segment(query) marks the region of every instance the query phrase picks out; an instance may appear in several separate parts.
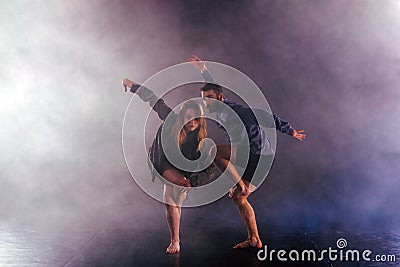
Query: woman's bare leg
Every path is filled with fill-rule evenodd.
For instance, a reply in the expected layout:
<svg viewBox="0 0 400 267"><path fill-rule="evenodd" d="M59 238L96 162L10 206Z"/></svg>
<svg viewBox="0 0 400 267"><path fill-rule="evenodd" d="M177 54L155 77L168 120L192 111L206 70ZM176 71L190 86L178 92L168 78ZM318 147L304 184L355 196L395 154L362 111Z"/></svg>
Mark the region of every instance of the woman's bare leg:
<svg viewBox="0 0 400 267"><path fill-rule="evenodd" d="M168 253L178 253L180 250L180 238L179 234L180 224L181 210L181 206L183 202L186 197L187 192L181 192L176 186L168 185L164 185L164 203L166 210L166 217L171 237L171 242L166 251ZM169 181L172 179L179 181L185 179L181 173L173 169L170 169L163 172L163 177Z"/></svg>

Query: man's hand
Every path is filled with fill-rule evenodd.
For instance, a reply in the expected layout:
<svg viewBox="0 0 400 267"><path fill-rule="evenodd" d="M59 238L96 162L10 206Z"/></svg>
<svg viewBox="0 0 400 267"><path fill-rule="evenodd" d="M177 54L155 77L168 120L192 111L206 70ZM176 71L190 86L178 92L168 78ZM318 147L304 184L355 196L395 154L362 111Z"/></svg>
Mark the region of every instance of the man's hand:
<svg viewBox="0 0 400 267"><path fill-rule="evenodd" d="M303 130L294 130L292 136L294 138L301 141L306 138L306 134L302 133L305 131Z"/></svg>
<svg viewBox="0 0 400 267"><path fill-rule="evenodd" d="M192 57L188 58L186 61L190 63L196 68L202 72L203 72L208 69L206 67L205 65L205 62L200 60L200 58L193 54Z"/></svg>
<svg viewBox="0 0 400 267"><path fill-rule="evenodd" d="M125 92L127 92L127 88L131 88L132 86L136 84L137 83L135 83L127 78L125 78L122 80L122 84L125 90Z"/></svg>

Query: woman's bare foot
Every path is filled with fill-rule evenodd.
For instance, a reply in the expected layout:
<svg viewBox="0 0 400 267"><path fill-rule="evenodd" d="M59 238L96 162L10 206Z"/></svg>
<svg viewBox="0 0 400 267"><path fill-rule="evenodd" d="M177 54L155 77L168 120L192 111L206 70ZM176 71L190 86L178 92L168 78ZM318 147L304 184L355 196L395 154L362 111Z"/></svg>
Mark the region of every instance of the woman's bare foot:
<svg viewBox="0 0 400 267"><path fill-rule="evenodd" d="M262 248L262 243L260 239L258 238L253 237L253 238L247 240L243 242L239 243L233 247L233 249L237 249L254 248Z"/></svg>
<svg viewBox="0 0 400 267"><path fill-rule="evenodd" d="M167 253L179 253L180 251L180 246L179 241L171 241L171 242L169 246L166 250Z"/></svg>

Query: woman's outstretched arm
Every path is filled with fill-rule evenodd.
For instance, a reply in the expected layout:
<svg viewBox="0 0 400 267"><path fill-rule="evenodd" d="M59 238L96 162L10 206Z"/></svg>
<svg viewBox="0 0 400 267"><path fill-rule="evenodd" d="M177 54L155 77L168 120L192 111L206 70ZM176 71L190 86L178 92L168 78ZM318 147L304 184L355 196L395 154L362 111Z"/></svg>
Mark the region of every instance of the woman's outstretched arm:
<svg viewBox="0 0 400 267"><path fill-rule="evenodd" d="M122 82L126 92L129 87L131 92L136 94L145 102L149 102L149 104L158 115L161 120L165 121L167 117L172 111L172 110L169 106L165 104L164 100L159 98L155 95L153 91L144 86L142 86L134 82L127 78L124 78Z"/></svg>

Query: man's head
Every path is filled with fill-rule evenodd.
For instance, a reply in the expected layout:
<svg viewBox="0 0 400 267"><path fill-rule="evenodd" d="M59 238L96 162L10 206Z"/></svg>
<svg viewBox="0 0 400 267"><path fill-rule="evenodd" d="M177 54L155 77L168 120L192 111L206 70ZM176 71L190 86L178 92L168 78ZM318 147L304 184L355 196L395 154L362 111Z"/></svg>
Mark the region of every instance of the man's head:
<svg viewBox="0 0 400 267"><path fill-rule="evenodd" d="M220 85L212 83L207 83L206 85L201 88L201 95L205 104L206 108L211 112L216 112L217 110L217 100L222 101L224 100L222 88Z"/></svg>

